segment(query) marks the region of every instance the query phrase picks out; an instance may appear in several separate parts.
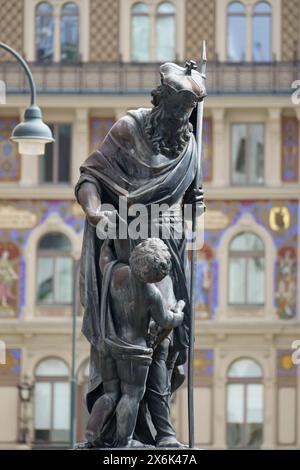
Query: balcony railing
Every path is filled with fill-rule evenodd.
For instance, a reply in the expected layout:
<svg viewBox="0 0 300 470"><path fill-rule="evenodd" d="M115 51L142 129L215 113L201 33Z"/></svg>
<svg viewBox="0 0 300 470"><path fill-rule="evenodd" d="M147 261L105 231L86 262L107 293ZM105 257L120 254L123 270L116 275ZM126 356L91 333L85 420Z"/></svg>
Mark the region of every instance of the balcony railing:
<svg viewBox="0 0 300 470"><path fill-rule="evenodd" d="M124 94L147 93L159 82L159 64L105 63L85 63L73 65L51 64L52 65L30 64L36 81L39 93L49 94L80 94ZM274 62L266 64L252 63L235 64L215 62L209 62L207 68L207 88L210 95L221 94L292 94L291 85L294 80L300 79L300 61L295 62ZM5 81L8 94L17 94L24 93L27 89L27 81L23 72L17 64L11 63L0 63L0 80Z"/></svg>

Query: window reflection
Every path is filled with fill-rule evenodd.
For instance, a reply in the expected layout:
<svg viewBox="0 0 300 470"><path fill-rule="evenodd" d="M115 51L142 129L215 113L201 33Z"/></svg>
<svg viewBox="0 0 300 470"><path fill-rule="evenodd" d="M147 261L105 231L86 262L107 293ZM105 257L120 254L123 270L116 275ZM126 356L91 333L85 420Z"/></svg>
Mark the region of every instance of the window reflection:
<svg viewBox="0 0 300 470"><path fill-rule="evenodd" d="M163 62L169 60L175 60L175 8L173 4L166 2L160 4L157 8L156 28L157 52L156 50L157 61Z"/></svg>
<svg viewBox="0 0 300 470"><path fill-rule="evenodd" d="M232 180L233 184L246 185L256 185L263 184L264 178L264 124L248 124L232 124L232 147L231 151L232 155Z"/></svg>
<svg viewBox="0 0 300 470"><path fill-rule="evenodd" d="M253 39L252 50L253 60L257 62L266 62L271 61L272 57L271 49L272 39L272 8L270 4L266 2L258 2L254 7L253 12L252 35Z"/></svg>
<svg viewBox="0 0 300 470"><path fill-rule="evenodd" d="M61 62L73 62L79 59L78 53L79 37L79 10L77 5L73 3L68 3L63 6L61 14Z"/></svg>
<svg viewBox="0 0 300 470"><path fill-rule="evenodd" d="M36 55L36 61L45 63L53 61L54 47L54 26L53 7L49 4L44 2L37 5L35 15L35 33Z"/></svg>
<svg viewBox="0 0 300 470"><path fill-rule="evenodd" d="M227 60L235 62L240 62L245 61L246 57L246 24L245 7L242 3L238 2L234 2L229 5L227 11Z"/></svg>
<svg viewBox="0 0 300 470"><path fill-rule="evenodd" d="M143 3L137 3L132 6L132 61L139 62L145 62L149 61L150 57L149 55L150 51L150 25L149 8L147 4Z"/></svg>

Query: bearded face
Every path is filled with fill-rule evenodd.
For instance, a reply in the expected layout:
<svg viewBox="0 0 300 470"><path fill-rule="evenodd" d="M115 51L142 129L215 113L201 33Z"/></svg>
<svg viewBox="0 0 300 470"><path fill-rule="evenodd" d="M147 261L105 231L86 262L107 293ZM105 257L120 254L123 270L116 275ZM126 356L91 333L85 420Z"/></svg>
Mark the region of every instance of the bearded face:
<svg viewBox="0 0 300 470"><path fill-rule="evenodd" d="M193 129L189 119L193 110L197 104L197 100L194 94L187 91L178 92L167 86L161 85L152 92L154 108L151 111L146 128L146 132L152 143L155 153L159 153L172 158L176 158L183 150L189 141Z"/></svg>

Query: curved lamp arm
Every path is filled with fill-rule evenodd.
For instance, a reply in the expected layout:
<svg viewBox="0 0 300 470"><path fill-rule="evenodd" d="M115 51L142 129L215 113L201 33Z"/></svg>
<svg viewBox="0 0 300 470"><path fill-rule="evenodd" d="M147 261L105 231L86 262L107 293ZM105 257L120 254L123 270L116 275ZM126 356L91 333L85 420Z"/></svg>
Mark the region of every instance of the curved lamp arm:
<svg viewBox="0 0 300 470"><path fill-rule="evenodd" d="M0 42L0 48L1 48L12 54L22 66L25 71L26 74L29 81L30 88L31 94L31 105L36 105L36 87L34 79L30 69L27 63L21 56L18 52L4 43Z"/></svg>

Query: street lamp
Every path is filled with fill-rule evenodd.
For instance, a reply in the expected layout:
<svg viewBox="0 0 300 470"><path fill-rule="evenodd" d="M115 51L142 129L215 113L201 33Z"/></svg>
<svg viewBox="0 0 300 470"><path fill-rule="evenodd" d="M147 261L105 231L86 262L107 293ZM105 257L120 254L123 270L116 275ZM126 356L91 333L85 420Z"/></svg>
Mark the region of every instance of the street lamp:
<svg viewBox="0 0 300 470"><path fill-rule="evenodd" d="M0 41L0 47L13 55L23 67L28 78L31 92L31 105L25 110L24 117L24 121L20 123L13 129L12 133L11 140L18 143L20 154L29 155L43 155L45 152L45 144L54 141L50 128L43 122L41 110L36 103L36 86L30 69L26 61L13 49Z"/></svg>

